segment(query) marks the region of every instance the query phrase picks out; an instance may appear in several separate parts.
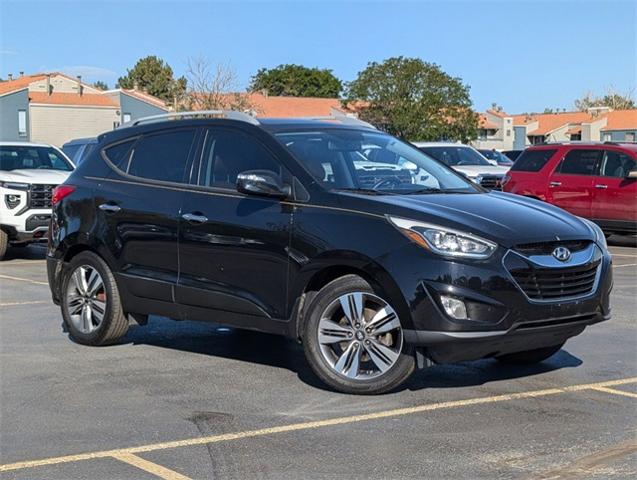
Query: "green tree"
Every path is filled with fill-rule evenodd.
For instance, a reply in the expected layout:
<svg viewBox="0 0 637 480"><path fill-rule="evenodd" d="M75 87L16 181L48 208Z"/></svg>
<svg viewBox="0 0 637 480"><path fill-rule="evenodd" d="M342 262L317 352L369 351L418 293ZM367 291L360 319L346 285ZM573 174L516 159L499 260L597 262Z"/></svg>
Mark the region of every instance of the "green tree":
<svg viewBox="0 0 637 480"><path fill-rule="evenodd" d="M343 105L358 111L360 118L404 139L412 141L423 140L458 140L466 142L477 137L478 115L473 111L468 86L462 83L461 79L448 75L436 64L428 63L416 58L393 57L381 63L371 62L357 77L354 81L348 84Z"/></svg>
<svg viewBox="0 0 637 480"><path fill-rule="evenodd" d="M93 87L103 91L108 90L108 85L104 82L99 80L93 83Z"/></svg>
<svg viewBox="0 0 637 480"><path fill-rule="evenodd" d="M262 68L252 77L249 89L254 92L263 90L267 90L268 94L275 96L313 97L332 98L338 97L342 89L342 81L333 75L332 71L327 69L309 68L301 65L287 64L271 69Z"/></svg>
<svg viewBox="0 0 637 480"><path fill-rule="evenodd" d="M121 88L131 89L137 87L167 102L172 101L174 97L182 95L186 89L186 77L174 78L173 71L171 67L161 59L155 56L148 56L139 60L132 69L127 69L127 75L118 79L117 86Z"/></svg>

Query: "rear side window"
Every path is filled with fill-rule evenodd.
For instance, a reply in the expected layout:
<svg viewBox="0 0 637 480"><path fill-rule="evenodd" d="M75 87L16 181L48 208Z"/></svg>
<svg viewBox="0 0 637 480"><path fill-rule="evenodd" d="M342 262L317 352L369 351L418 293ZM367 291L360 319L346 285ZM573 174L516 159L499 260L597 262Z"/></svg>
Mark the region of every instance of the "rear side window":
<svg viewBox="0 0 637 480"><path fill-rule="evenodd" d="M183 183L186 165L195 135L195 129L187 129L147 135L138 140L130 155L126 172L131 175L147 179L161 181Z"/></svg>
<svg viewBox="0 0 637 480"><path fill-rule="evenodd" d="M539 149L537 150L526 150L516 159L514 164L511 168L512 171L518 171L537 172L541 170L555 153L557 149Z"/></svg>
<svg viewBox="0 0 637 480"><path fill-rule="evenodd" d="M602 150L575 149L568 152L562 161L558 170L560 174L583 175L588 176L595 175L596 168L602 156L603 152Z"/></svg>
<svg viewBox="0 0 637 480"><path fill-rule="evenodd" d="M104 150L104 153L111 163L121 170L123 171L127 171L131 148L137 139L131 140L117 144Z"/></svg>
<svg viewBox="0 0 637 480"><path fill-rule="evenodd" d="M604 154L600 171L600 176L620 178L626 178L629 172L635 169L635 160L634 160L626 154L618 151L606 150Z"/></svg>

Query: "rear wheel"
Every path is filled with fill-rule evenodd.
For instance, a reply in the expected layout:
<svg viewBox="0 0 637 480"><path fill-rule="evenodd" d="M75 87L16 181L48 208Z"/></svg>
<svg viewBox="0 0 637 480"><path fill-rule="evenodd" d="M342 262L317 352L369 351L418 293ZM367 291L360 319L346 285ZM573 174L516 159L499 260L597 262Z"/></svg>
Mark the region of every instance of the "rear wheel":
<svg viewBox="0 0 637 480"><path fill-rule="evenodd" d="M104 345L114 343L126 334L128 327L128 321L123 311L116 283L111 271L106 263L96 254L89 252L82 252L72 259L66 272L63 283L61 308L64 321L73 338L80 343L87 345Z"/></svg>
<svg viewBox="0 0 637 480"><path fill-rule="evenodd" d="M321 380L336 390L347 393L366 394L376 394L390 391L405 382L415 369L413 350L404 342L402 325L395 311L387 301L376 294L368 283L358 276L348 275L331 282L321 289L312 301L307 311L303 340L306 357L312 369Z"/></svg>
<svg viewBox="0 0 637 480"><path fill-rule="evenodd" d="M561 349L564 343L549 347L545 347L537 349L508 354L496 357L497 360L503 363L510 364L533 364L541 362L551 357Z"/></svg>
<svg viewBox="0 0 637 480"><path fill-rule="evenodd" d="M1 261L4 257L8 249L9 244L8 237L7 233L1 230L0 231L0 259Z"/></svg>

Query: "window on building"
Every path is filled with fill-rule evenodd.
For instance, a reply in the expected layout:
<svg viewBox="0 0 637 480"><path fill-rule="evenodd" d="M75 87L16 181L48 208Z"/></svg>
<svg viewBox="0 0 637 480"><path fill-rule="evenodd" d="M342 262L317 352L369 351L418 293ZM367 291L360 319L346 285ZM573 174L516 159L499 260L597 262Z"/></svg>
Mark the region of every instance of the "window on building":
<svg viewBox="0 0 637 480"><path fill-rule="evenodd" d="M634 142L635 140L635 133L633 132L627 132L625 135L625 141L628 142Z"/></svg>
<svg viewBox="0 0 637 480"><path fill-rule="evenodd" d="M186 165L195 135L194 128L174 131L144 136L136 143L128 163L128 174L146 179L170 182L183 183Z"/></svg>
<svg viewBox="0 0 637 480"><path fill-rule="evenodd" d="M130 113L124 113L123 116L123 123L126 123L131 121L131 117L132 118Z"/></svg>
<svg viewBox="0 0 637 480"><path fill-rule="evenodd" d="M604 133L603 136L603 141L611 141L612 137L610 133Z"/></svg>
<svg viewBox="0 0 637 480"><path fill-rule="evenodd" d="M21 137L26 137L27 135L27 127L26 110L18 110L18 135Z"/></svg>
<svg viewBox="0 0 637 480"><path fill-rule="evenodd" d="M581 141L581 133L574 133L570 135L570 141Z"/></svg>
<svg viewBox="0 0 637 480"><path fill-rule="evenodd" d="M563 174L580 175L585 175L587 176L594 175L598 164L601 160L603 154L603 150L574 149L568 152L562 161L558 169L559 173Z"/></svg>
<svg viewBox="0 0 637 480"><path fill-rule="evenodd" d="M506 132L506 136L509 136L507 137L511 136L511 129L507 129Z"/></svg>
<svg viewBox="0 0 637 480"><path fill-rule="evenodd" d="M237 177L239 173L250 170L268 170L280 175L281 167L276 159L260 144L255 140L237 131L221 129L208 129L199 174L199 185L226 188L235 188Z"/></svg>
<svg viewBox="0 0 637 480"><path fill-rule="evenodd" d="M545 142L545 137L542 135L530 135L532 136L528 136L529 141L531 145L535 145L540 144Z"/></svg>

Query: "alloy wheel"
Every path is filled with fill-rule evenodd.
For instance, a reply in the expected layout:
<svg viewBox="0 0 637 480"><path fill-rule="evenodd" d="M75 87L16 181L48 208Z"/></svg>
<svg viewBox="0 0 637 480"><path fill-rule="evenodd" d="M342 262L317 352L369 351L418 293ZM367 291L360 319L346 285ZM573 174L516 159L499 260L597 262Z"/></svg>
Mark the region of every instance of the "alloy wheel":
<svg viewBox="0 0 637 480"><path fill-rule="evenodd" d="M81 265L74 270L69 280L66 295L66 300L69 316L74 326L82 333L87 334L92 332L99 327L104 317L106 310L107 301L105 285L101 276L97 270L93 267L88 265Z"/></svg>
<svg viewBox="0 0 637 480"><path fill-rule="evenodd" d="M349 379L358 380L365 380L377 377L391 369L400 357L403 341L403 333L398 316L389 304L376 295L364 292L351 292L337 298L323 311L318 327L318 340L323 357L335 372Z"/></svg>

